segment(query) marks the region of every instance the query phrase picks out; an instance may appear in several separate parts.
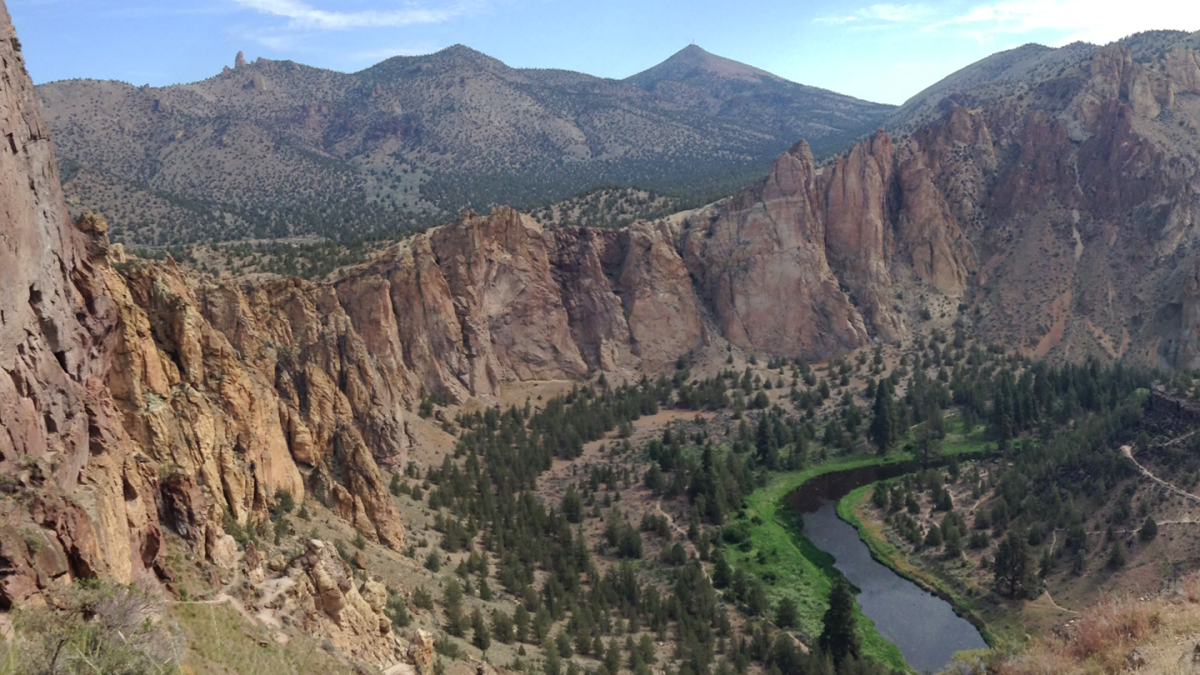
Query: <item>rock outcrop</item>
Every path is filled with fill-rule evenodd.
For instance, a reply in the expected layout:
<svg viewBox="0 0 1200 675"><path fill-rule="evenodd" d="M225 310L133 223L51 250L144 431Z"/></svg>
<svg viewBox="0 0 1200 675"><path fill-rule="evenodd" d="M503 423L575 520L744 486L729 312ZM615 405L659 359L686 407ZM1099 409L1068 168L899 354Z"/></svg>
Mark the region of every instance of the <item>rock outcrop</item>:
<svg viewBox="0 0 1200 675"><path fill-rule="evenodd" d="M895 301L908 287L958 300L967 291L969 276L977 265L973 248L960 226L951 200L969 198L940 186L926 156L943 152L943 145L960 146L971 141L954 138L959 131L955 125L926 144L915 138L897 149L888 133L880 131L831 164L818 170L803 142L777 159L767 180L738 194L722 204L694 213L683 222L683 256L722 333L741 348L776 354L824 358L850 351L875 338L892 343L909 337L912 312ZM942 167L938 158L933 165L954 177L959 172ZM959 119L970 119L969 113L956 114Z"/></svg>
<svg viewBox="0 0 1200 675"><path fill-rule="evenodd" d="M591 369L656 372L707 339L688 272L676 251L671 230L662 225L641 224L624 231L597 231L569 228L548 230L513 210L502 206L486 217L467 213L455 223L403 241L372 263L349 272L333 283L348 315L390 383L403 383L410 403L422 387L455 400L494 394L504 382L582 378Z"/></svg>
<svg viewBox="0 0 1200 675"><path fill-rule="evenodd" d="M387 601L387 589L380 582L370 579L358 582L347 564L341 558L331 543L318 540L310 540L306 551L289 570L288 578L292 581L287 596L280 598L282 614L295 616L301 627L312 636L329 640L340 652L355 659L386 667L408 656L408 651L392 631L392 623L384 611Z"/></svg>
<svg viewBox="0 0 1200 675"><path fill-rule="evenodd" d="M27 508L6 497L0 505L8 522L24 532L16 541L6 532L0 558L0 607L27 602L38 589L65 577L98 575L128 581L161 563L161 536L155 504L157 478L153 468L139 462L105 386L111 363L111 332L117 319L115 304L104 294L89 248L106 235L93 223L88 234L75 230L67 215L53 149L6 9L0 4L0 197L5 232L0 237L0 405L0 472L6 493L28 490Z"/></svg>
<svg viewBox="0 0 1200 675"><path fill-rule="evenodd" d="M854 308L830 267L826 251L826 229L817 175L809 146L802 142L776 160L768 180L738 194L713 213L701 212L685 224L683 255L689 270L698 279L701 293L711 305L718 325L731 342L745 349L754 349L776 354L811 354L819 358L851 350L866 343L869 335L860 313Z"/></svg>
<svg viewBox="0 0 1200 675"><path fill-rule="evenodd" d="M881 130L819 168L803 144L779 157L766 181L684 218L679 245L703 301L721 333L744 349L821 358L842 353L873 339L896 341L910 336L933 311L949 318L955 306L986 338L1017 347L1029 356L1122 358L1152 366L1187 369L1200 365L1194 247L1200 243L1200 67L1195 47L1183 45L1134 59L1138 36L1123 44L1075 50L1086 56L1075 64L1049 51L1056 65L1031 70L1027 82L982 85L970 94L951 94L934 107L938 112L897 140Z"/></svg>

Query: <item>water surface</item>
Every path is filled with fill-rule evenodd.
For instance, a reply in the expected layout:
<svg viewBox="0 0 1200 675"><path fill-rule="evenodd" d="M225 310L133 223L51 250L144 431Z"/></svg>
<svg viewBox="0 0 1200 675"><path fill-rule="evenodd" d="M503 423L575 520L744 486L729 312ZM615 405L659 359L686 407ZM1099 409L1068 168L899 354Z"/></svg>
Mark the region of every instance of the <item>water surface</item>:
<svg viewBox="0 0 1200 675"><path fill-rule="evenodd" d="M804 514L804 533L816 547L834 556L836 568L862 592L856 597L864 614L871 619L882 636L897 646L910 666L920 672L937 672L946 666L955 652L976 649L986 649L988 645L973 625L955 614L950 604L916 585L875 560L855 528L837 516L836 501L861 485L911 472L913 468L899 463L888 467L871 467L827 474L816 478L789 495L788 504Z"/></svg>

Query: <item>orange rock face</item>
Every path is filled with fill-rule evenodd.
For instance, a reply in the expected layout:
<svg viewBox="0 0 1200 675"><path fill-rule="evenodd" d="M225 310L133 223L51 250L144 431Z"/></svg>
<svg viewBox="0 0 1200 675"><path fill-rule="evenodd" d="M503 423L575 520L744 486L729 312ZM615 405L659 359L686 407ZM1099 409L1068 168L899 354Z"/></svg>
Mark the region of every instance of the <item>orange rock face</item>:
<svg viewBox="0 0 1200 675"><path fill-rule="evenodd" d="M959 310L985 337L1053 358L1112 357L1182 369L1200 366L1199 196L1200 58L1192 47L1172 49L1151 68L1120 44L1095 50L1086 62L1012 96L1000 96L970 108L944 99L939 117L896 139L881 131L819 168L803 141L777 158L767 179L719 203L670 219L617 230L549 229L505 206L412 237L328 283L268 276L211 278L174 264L128 260L108 240L104 219L88 213L72 228L63 200L51 147L5 13L0 15L0 204L7 228L0 240L0 469L5 489L25 490L32 498L6 516L0 551L0 606L35 602L41 590L81 575L127 581L162 570L162 521L215 563L236 562L233 540L221 528L226 515L246 524L264 520L281 491L316 497L369 537L398 549L405 538L380 466L403 466L409 453L408 412L425 391L456 401L495 395L506 382L581 379L596 369L635 376L666 370L681 355L723 338L751 352L822 360L877 341L901 341L917 331L928 304ZM341 595L323 609L336 623ZM372 608L378 589L358 593Z"/></svg>
<svg viewBox="0 0 1200 675"><path fill-rule="evenodd" d="M701 293L712 307L719 327L732 343L744 348L789 355L808 354L819 358L853 349L866 343L869 336L861 315L840 287L826 257L826 229L817 177L808 145L803 142L776 160L768 180L735 196L718 209L693 216L685 225L683 255L689 270L698 279Z"/></svg>
<svg viewBox="0 0 1200 675"><path fill-rule="evenodd" d="M126 581L161 563L161 538L154 496L158 476L138 461L104 384L112 361L110 335L117 318L115 306L105 295L88 248L102 245L106 235L96 221L89 221L87 234L75 230L67 216L54 155L6 9L0 3L0 185L0 210L5 227L0 243L0 377L0 471L10 489L34 489L29 508L4 514L8 523L21 523L23 541L41 541L48 557L13 541L4 556L10 563L0 575L0 606L29 601L40 589L76 575L99 575Z"/></svg>

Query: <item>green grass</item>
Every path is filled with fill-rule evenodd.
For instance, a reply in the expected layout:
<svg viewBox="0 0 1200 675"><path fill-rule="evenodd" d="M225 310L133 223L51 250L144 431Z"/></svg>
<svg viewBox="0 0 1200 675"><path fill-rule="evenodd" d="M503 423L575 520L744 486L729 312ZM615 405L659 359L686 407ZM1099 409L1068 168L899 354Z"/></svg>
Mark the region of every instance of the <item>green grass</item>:
<svg viewBox="0 0 1200 675"><path fill-rule="evenodd" d="M196 604L175 604L171 609L170 615L184 631L188 648L183 659L184 673L267 673L285 675L351 675L354 671L322 648L315 639L296 631L290 631L291 642L285 647L276 644L270 635L246 621L228 604ZM266 641L265 647L258 640Z"/></svg>
<svg viewBox="0 0 1200 675"><path fill-rule="evenodd" d="M871 455L835 458L800 471L776 474L769 484L757 490L746 498L744 516L751 525L749 540L752 549L746 552L730 546L727 556L731 566L766 581L767 594L773 608L784 597L792 598L799 610L799 631L811 639L820 634L832 583L832 557L816 548L800 531L788 509L780 507L781 500L806 482L826 473L872 466L884 466L913 460L913 454L900 449L885 456ZM880 635L871 620L856 609L860 636L864 655L891 668L910 671L898 648ZM960 416L954 415L946 419L948 434L942 445L942 455L948 457L984 453L988 446L980 428L964 434ZM764 553L764 562L759 561L759 552Z"/></svg>
<svg viewBox="0 0 1200 675"><path fill-rule="evenodd" d="M832 560L800 533L787 509L779 507L780 501L789 493L807 481L825 473L854 468L904 461L903 456L892 457L869 457L836 459L801 471L782 474L775 477L770 484L752 493L746 500L745 514L752 524L749 539L752 549L747 552L731 547L727 556L731 565L759 578L773 577L775 582L766 584L767 594L773 607L786 596L798 605L800 621L799 630L811 640L820 634L832 584L831 577L822 567L830 568ZM894 669L909 670L898 649L882 637L869 619L856 610L863 654ZM760 563L756 557L760 551L766 553L766 563ZM762 521L753 525L755 515Z"/></svg>

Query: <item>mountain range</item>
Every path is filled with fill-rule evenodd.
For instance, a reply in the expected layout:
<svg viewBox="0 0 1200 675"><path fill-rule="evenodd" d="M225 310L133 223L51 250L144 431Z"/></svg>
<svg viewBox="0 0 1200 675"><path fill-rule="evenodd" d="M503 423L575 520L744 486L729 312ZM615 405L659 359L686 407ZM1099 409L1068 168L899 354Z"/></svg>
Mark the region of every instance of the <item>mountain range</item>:
<svg viewBox="0 0 1200 675"><path fill-rule="evenodd" d="M544 574L540 603L564 601L555 561L622 556L616 540L642 537L620 509L678 536L675 596L638 629L651 644L654 615L684 617L688 574L716 607L706 568L682 546L705 546L752 519L731 509L727 528L702 530L690 485L778 485L766 463L783 445L805 471L821 470L835 432L857 435L864 401L884 423L881 462L902 457L886 440L900 423L888 413L927 403L926 441L953 398L1009 427L1017 413L1052 433L1053 416L1081 433L1036 444L996 434L999 472L1054 449L1079 493L1113 494L1092 468L1128 473L1114 447L1087 458L1085 445L1127 441L1101 429L1114 418L1073 414L1156 398L1182 426L1198 416L1160 393L1126 396L1076 367L1051 374L1033 361L1114 361L1137 369L1185 372L1200 368L1200 33L1144 32L1109 45L1027 46L996 55L949 77L894 110L808 90L693 49L621 84L558 71L515 71L465 48L385 63L352 76L280 62L244 62L207 82L157 90L83 81L32 87L13 27L0 3L0 203L7 221L0 252L0 611L44 605L78 579L163 586L181 613L195 606L187 588L209 588L203 623L217 631L214 603L281 612L227 617L290 631L247 634L256 655L307 635L323 641L316 651L402 672L435 672L433 637L422 630L401 640L397 617L424 605L419 626L446 626L455 614L480 557L478 611L495 568L502 601L525 597L505 576ZM132 243L307 234L373 234L415 208L442 213L483 187L514 203L562 196L530 187L549 174L593 182L614 166L677 182L742 175L802 117L830 154L801 139L778 152L756 181L706 205L614 227L569 227L572 214L674 205L631 189L549 210L554 226L502 205L483 215L468 211L316 280L273 274L209 274L176 261L130 257L112 234ZM605 523L596 500L573 554L571 518L543 528L584 479L583 464L598 493L624 495ZM522 560L495 526L482 532L466 504L512 516L528 542L567 544ZM414 609L367 571L404 569ZM627 582L568 566L565 577L594 589ZM1099 545L1104 515L1080 517L1071 527ZM1063 392L1038 420L1030 402L1041 385ZM659 469L664 447L678 448L667 498ZM441 614L415 596L446 581ZM693 514L694 539L662 507ZM475 611L470 631L482 656L483 612ZM797 92L795 102L770 104L769 90ZM982 487L977 465L957 498ZM652 424L672 416L695 435ZM451 675L489 671L460 660ZM699 400L714 381L724 402ZM732 447L716 462L709 439ZM658 565L648 556L619 577ZM703 459L681 454L685 436ZM108 209L119 230L88 208Z"/></svg>
<svg viewBox="0 0 1200 675"><path fill-rule="evenodd" d="M893 108L802 85L689 46L659 65L620 82L562 70L515 69L460 44L427 56L395 57L351 75L282 61L236 59L235 66L206 81L158 89L108 81L74 80L42 84L37 90L63 165L68 202L76 214L88 208L107 214L117 240L146 245L314 234L339 238L393 232L399 224L507 202L522 207L550 204L602 185L615 184L689 195L696 204L728 193L765 171L771 158L804 136L820 154L837 150L878 126Z"/></svg>

